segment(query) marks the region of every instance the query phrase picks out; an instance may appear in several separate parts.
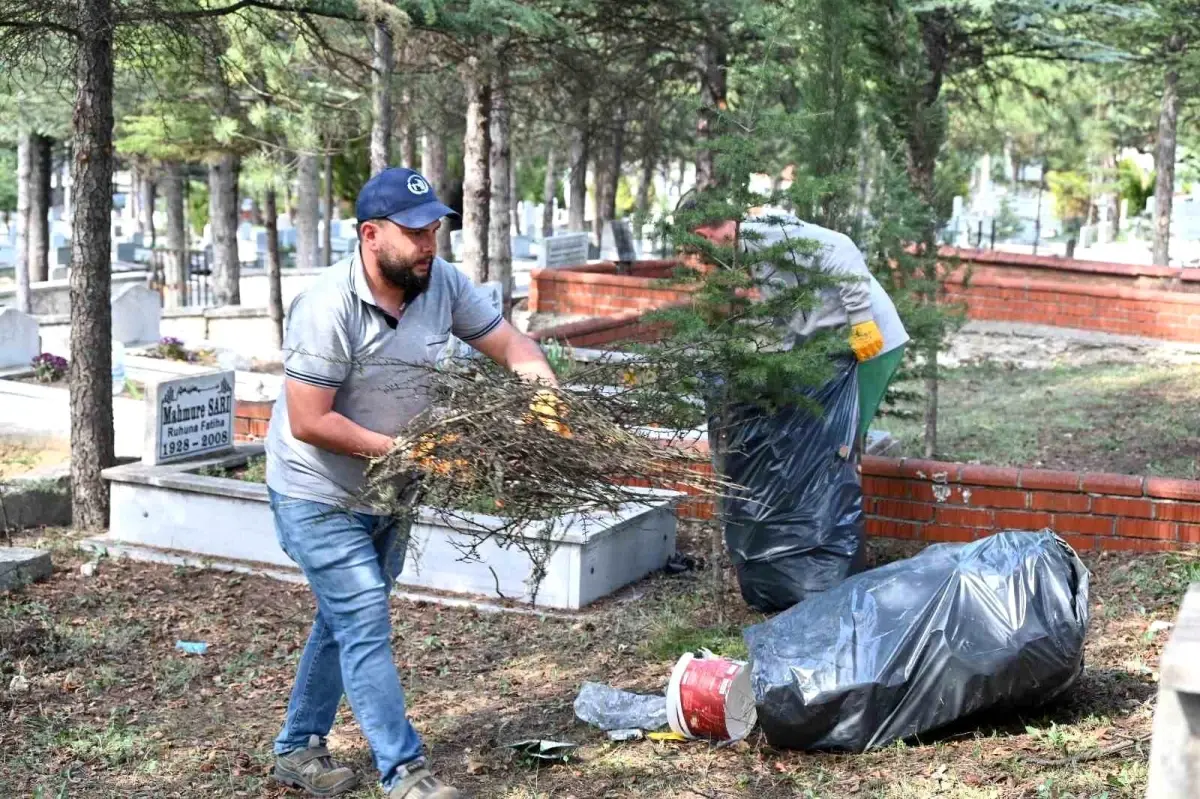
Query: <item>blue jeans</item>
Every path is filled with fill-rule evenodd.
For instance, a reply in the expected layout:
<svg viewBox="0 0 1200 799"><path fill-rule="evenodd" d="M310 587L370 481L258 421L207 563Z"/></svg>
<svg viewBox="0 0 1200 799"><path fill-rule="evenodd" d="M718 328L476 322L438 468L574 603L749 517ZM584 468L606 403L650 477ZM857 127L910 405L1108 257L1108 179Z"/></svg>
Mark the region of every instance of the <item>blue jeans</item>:
<svg viewBox="0 0 1200 799"><path fill-rule="evenodd" d="M423 756L423 742L406 717L404 695L390 645L389 593L404 565L408 529L393 518L345 511L334 506L288 497L269 491L279 543L286 554L302 568L317 599L317 613L299 665L283 728L275 742L276 755L308 747L310 734L325 739L332 727L344 691L351 707L370 746L385 789Z"/></svg>

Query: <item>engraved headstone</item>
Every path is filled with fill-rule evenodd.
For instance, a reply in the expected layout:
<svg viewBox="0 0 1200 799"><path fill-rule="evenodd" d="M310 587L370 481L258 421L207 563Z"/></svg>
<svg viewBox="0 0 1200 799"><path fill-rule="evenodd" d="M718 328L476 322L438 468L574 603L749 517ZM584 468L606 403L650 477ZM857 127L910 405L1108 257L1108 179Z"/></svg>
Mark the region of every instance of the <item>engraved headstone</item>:
<svg viewBox="0 0 1200 799"><path fill-rule="evenodd" d="M151 466L203 456L209 457L234 450L235 371L224 371L160 382L147 392L147 425L143 462Z"/></svg>
<svg viewBox="0 0 1200 799"><path fill-rule="evenodd" d="M560 234L547 238L542 243L538 261L538 268L556 268L583 264L588 261L590 240L586 232Z"/></svg>

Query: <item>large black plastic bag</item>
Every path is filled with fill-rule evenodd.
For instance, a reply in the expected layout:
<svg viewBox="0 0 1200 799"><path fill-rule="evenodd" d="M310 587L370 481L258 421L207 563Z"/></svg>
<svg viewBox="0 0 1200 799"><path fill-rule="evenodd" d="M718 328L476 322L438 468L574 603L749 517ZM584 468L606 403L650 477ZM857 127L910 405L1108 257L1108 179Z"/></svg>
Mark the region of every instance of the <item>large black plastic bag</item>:
<svg viewBox="0 0 1200 799"><path fill-rule="evenodd" d="M862 568L864 557L864 521L861 484L855 440L859 416L857 364L852 358L837 361L835 376L817 391L796 392L813 400L816 406L799 404L770 412L749 405L734 408L725 473L739 487L726 502L726 541L745 602L762 611L787 609L813 593L827 590Z"/></svg>
<svg viewBox="0 0 1200 799"><path fill-rule="evenodd" d="M938 728L987 708L1038 705L1065 691L1081 671L1088 614L1088 571L1069 546L1048 531L1040 533L1005 532L968 544L935 544L915 557L862 573L766 622L746 629L759 720L770 744L778 748L862 751Z"/></svg>

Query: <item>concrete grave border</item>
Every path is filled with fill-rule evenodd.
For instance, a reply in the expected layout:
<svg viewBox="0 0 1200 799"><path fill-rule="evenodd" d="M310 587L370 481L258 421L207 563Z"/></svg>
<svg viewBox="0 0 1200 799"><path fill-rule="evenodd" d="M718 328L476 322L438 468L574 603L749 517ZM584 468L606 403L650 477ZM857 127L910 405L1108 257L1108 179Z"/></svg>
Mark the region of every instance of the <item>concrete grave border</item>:
<svg viewBox="0 0 1200 799"><path fill-rule="evenodd" d="M239 444L234 454L160 466L137 463L106 469L102 475L111 483L110 533L86 541L87 546L140 559L183 558L219 567L303 579L277 543L266 485L195 473L206 467L238 467L263 451L261 444ZM648 501L634 504L618 513L585 520L571 514L547 521L556 546L537 597L539 608L578 609L662 568L675 550L676 529L675 502L679 494L643 488ZM403 590L422 588L468 598L496 597L528 603L530 565L525 555L489 542L481 547L482 562L462 562L453 544L471 517L486 525L490 517L466 513L451 526L433 509L423 509L413 532L413 546L397 587Z"/></svg>

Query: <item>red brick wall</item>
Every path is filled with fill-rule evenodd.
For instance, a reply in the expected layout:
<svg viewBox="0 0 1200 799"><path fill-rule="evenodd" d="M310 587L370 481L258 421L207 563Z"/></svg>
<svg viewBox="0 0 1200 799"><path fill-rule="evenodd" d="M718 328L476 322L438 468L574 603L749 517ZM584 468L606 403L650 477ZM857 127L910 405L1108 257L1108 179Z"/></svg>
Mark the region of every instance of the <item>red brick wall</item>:
<svg viewBox="0 0 1200 799"><path fill-rule="evenodd" d="M236 442L245 442L260 441L266 438L274 401L253 401L237 400L235 404L234 421L234 433Z"/></svg>
<svg viewBox="0 0 1200 799"><path fill-rule="evenodd" d="M1027 277L1037 280L1049 279L1058 281L1137 288L1200 292L1200 270L1070 259L1053 256L1020 254L997 251L952 248L944 247L939 252L946 258L957 258L977 276Z"/></svg>
<svg viewBox="0 0 1200 799"><path fill-rule="evenodd" d="M1120 475L992 467L906 459L866 457L863 464L863 487L868 535L934 542L969 541L1006 529L1037 530L1051 528L1078 550L1169 550L1200 543L1200 481ZM693 497L680 504L680 515L704 519L713 518L712 502ZM708 463L698 464L699 471L710 472Z"/></svg>
<svg viewBox="0 0 1200 799"><path fill-rule="evenodd" d="M1058 280L1012 277L975 273L965 285L959 276L946 281L948 301L965 304L968 319L1033 323L1177 341L1200 342L1200 294L1181 291L1150 290L1113 285L1097 285Z"/></svg>
<svg viewBox="0 0 1200 799"><path fill-rule="evenodd" d="M561 269L543 269L532 272L529 302L530 311L538 313L579 314L601 317L632 311L644 311L685 300L690 293L686 288L656 285L659 280L669 277L675 266L674 261L644 261L635 263L630 275L618 275L614 264L599 264Z"/></svg>
<svg viewBox="0 0 1200 799"><path fill-rule="evenodd" d="M1200 270L1070 260L1052 257L943 248L944 256L959 258L963 267L946 279L948 301L965 305L969 319L1034 323L1178 341L1200 342ZM582 314L605 317L649 309L687 299L687 288L655 286L655 282L669 273L673 262L642 262L631 275L617 275L614 265L605 264L533 272L529 309L536 312Z"/></svg>
<svg viewBox="0 0 1200 799"><path fill-rule="evenodd" d="M608 347L630 342L653 342L662 339L663 323L651 323L642 319L647 309L617 312L612 314L560 325L530 333L531 337L539 341L551 339L566 341L577 347Z"/></svg>
<svg viewBox="0 0 1200 799"><path fill-rule="evenodd" d="M866 458L863 465L863 486L870 535L936 541L969 541L1003 529L1052 529L1079 550L1168 550L1200 542L1200 481L1120 475L990 467L926 461Z"/></svg>

